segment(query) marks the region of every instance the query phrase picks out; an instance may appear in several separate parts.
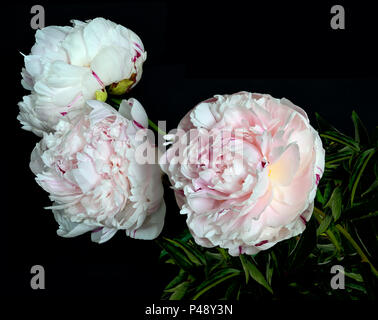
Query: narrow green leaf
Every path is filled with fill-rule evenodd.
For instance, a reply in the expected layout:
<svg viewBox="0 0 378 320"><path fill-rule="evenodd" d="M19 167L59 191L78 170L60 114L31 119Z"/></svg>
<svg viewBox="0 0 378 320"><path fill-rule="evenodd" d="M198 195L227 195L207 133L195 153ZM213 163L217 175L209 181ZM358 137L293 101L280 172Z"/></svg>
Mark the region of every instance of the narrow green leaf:
<svg viewBox="0 0 378 320"><path fill-rule="evenodd" d="M321 132L331 130L336 130L334 126L332 125L319 114L320 113L315 112L315 116L318 124L319 129Z"/></svg>
<svg viewBox="0 0 378 320"><path fill-rule="evenodd" d="M236 300L239 301L240 300L241 290L241 285L240 285L237 293Z"/></svg>
<svg viewBox="0 0 378 320"><path fill-rule="evenodd" d="M316 239L317 241L316 232L316 226L315 219L311 219L307 224L306 229L301 235L294 248L289 255L289 266L292 268L298 268L302 264L303 264L316 245Z"/></svg>
<svg viewBox="0 0 378 320"><path fill-rule="evenodd" d="M239 290L240 290L240 283L237 281L235 281L231 283L230 284L226 291L225 296L225 300L235 300Z"/></svg>
<svg viewBox="0 0 378 320"><path fill-rule="evenodd" d="M362 292L366 294L367 292L365 288L361 285L349 282L348 282L344 285L348 288L354 289Z"/></svg>
<svg viewBox="0 0 378 320"><path fill-rule="evenodd" d="M324 192L324 197L323 195L324 201L324 203L328 202L329 199L331 195L333 186L332 186L331 182L327 182Z"/></svg>
<svg viewBox="0 0 378 320"><path fill-rule="evenodd" d="M363 215L363 216L352 219L349 221L356 222L354 221L359 221L371 218L375 218L378 217L378 211L374 211L376 212L372 212L366 215Z"/></svg>
<svg viewBox="0 0 378 320"><path fill-rule="evenodd" d="M247 259L245 259L246 268L248 269L249 274L251 277L253 279L258 283L264 287L272 294L273 294L273 291L269 284L263 275L257 267L251 260Z"/></svg>
<svg viewBox="0 0 378 320"><path fill-rule="evenodd" d="M344 270L344 273L346 276L359 282L363 282L363 278L362 275L355 273L349 272L345 272Z"/></svg>
<svg viewBox="0 0 378 320"><path fill-rule="evenodd" d="M371 268L369 264L365 262L364 262L359 265L360 274L362 275L364 287L366 288L367 294L370 301L375 302L377 299L377 289L376 291L377 285L377 281L378 277L371 272Z"/></svg>
<svg viewBox="0 0 378 320"><path fill-rule="evenodd" d="M332 220L332 216L328 215L326 215L324 219L322 221L317 229L317 233L316 231L317 236L318 236L323 233L327 230Z"/></svg>
<svg viewBox="0 0 378 320"><path fill-rule="evenodd" d="M169 243L168 241L164 240L157 240L158 245L162 247L163 249L167 251L168 255L175 261L178 266L185 270L189 272L193 268L193 264L192 263L186 256L182 251L180 248Z"/></svg>
<svg viewBox="0 0 378 320"><path fill-rule="evenodd" d="M318 187L316 194L316 199L319 203L324 204L324 199L322 194L319 188Z"/></svg>
<svg viewBox="0 0 378 320"><path fill-rule="evenodd" d="M355 111L353 111L352 114L352 120L354 125L355 133L355 140L357 143L368 144L370 143L370 140L368 132L366 128L359 117Z"/></svg>
<svg viewBox="0 0 378 320"><path fill-rule="evenodd" d="M170 296L169 300L181 300L185 295L190 284L189 281L184 281L186 282L183 282L171 290L174 290L172 295Z"/></svg>
<svg viewBox="0 0 378 320"><path fill-rule="evenodd" d="M352 155L353 154L351 149L348 148L348 149L341 150L335 153L330 154L326 154L325 161L326 165L334 164L342 161L350 159L350 158Z"/></svg>
<svg viewBox="0 0 378 320"><path fill-rule="evenodd" d="M219 251L225 261L228 261L230 258L228 254L225 249L218 247L217 246L218 253Z"/></svg>
<svg viewBox="0 0 378 320"><path fill-rule="evenodd" d="M182 249L190 260L193 263L198 266L205 264L206 262L202 255L198 252L196 252L196 249L184 243L179 240L164 238L165 240L178 247Z"/></svg>
<svg viewBox="0 0 378 320"><path fill-rule="evenodd" d="M159 259L160 260L164 258L164 257L168 255L169 254L165 251L167 250L163 250L160 252Z"/></svg>
<svg viewBox="0 0 378 320"><path fill-rule="evenodd" d="M369 213L372 213L378 210L378 197L376 197L363 203L354 205L352 208L349 208L343 211L343 215L341 216L341 220L347 220L356 219L361 217Z"/></svg>
<svg viewBox="0 0 378 320"><path fill-rule="evenodd" d="M354 139L341 133L337 131L327 131L325 132L320 134L321 137L326 138L330 140L338 143L342 145L348 146L354 150L357 151L361 150L358 143L354 141Z"/></svg>
<svg viewBox="0 0 378 320"><path fill-rule="evenodd" d="M270 253L268 256L268 260L266 268L266 278L269 285L271 285L272 278L274 269L274 267L272 263L272 259Z"/></svg>
<svg viewBox="0 0 378 320"><path fill-rule="evenodd" d="M367 165L367 164L375 152L375 148L371 148L361 153L358 157L355 163L351 178L349 183L349 187L351 191L351 206L353 206L354 199L357 187L361 177Z"/></svg>
<svg viewBox="0 0 378 320"><path fill-rule="evenodd" d="M334 221L337 221L339 218L341 214L342 204L342 196L341 189L339 186L335 188L328 202L325 207L330 207L332 212L332 215L334 219Z"/></svg>
<svg viewBox="0 0 378 320"><path fill-rule="evenodd" d="M231 268L226 268L228 269L224 269L220 270L216 273L209 279L202 283L197 289L197 293L194 295L193 300L196 300L205 293L212 288L221 283L233 277L240 275L240 270L235 269Z"/></svg>
<svg viewBox="0 0 378 320"><path fill-rule="evenodd" d="M214 264L212 266L208 272L211 273L215 272L213 271L219 268L221 268L227 265L226 264L226 263L224 259L222 259L220 260Z"/></svg>
<svg viewBox="0 0 378 320"><path fill-rule="evenodd" d="M241 254L239 257L242 264L245 275L245 280L247 285L248 284L249 278L249 272L247 267L246 260L244 254Z"/></svg>
<svg viewBox="0 0 378 320"><path fill-rule="evenodd" d="M166 264L170 264L177 265L177 262L172 258L168 258L165 262Z"/></svg>
<svg viewBox="0 0 378 320"><path fill-rule="evenodd" d="M179 273L165 288L165 290L168 290L176 286L180 283L184 281L187 277L187 272L186 272L182 269L180 269Z"/></svg>
<svg viewBox="0 0 378 320"><path fill-rule="evenodd" d="M378 187L378 179L376 180L373 181L373 182L367 190L361 194L361 197L365 197L368 193L372 193L371 192L376 190Z"/></svg>
<svg viewBox="0 0 378 320"><path fill-rule="evenodd" d="M319 254L317 258L317 261L318 265L323 265L328 263L336 256L337 252L335 245L332 243L328 243L330 244L317 244L317 249L319 250Z"/></svg>

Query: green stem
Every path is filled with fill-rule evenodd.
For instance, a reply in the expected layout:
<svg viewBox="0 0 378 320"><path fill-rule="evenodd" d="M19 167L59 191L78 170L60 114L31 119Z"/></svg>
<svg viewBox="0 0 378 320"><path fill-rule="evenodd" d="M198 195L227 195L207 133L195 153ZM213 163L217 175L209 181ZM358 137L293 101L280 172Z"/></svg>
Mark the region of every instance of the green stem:
<svg viewBox="0 0 378 320"><path fill-rule="evenodd" d="M164 136L164 135L168 134L167 133L160 129L152 120L148 119L149 126L159 134Z"/></svg>
<svg viewBox="0 0 378 320"><path fill-rule="evenodd" d="M111 98L110 100L115 103L119 106L121 104L122 100L123 99Z"/></svg>

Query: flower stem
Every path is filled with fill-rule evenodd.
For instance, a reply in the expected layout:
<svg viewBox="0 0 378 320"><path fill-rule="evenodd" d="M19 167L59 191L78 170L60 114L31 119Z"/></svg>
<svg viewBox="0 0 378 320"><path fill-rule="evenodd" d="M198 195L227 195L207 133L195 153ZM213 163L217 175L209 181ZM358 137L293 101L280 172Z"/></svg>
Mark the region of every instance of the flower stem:
<svg viewBox="0 0 378 320"><path fill-rule="evenodd" d="M115 103L119 106L121 104L122 100L122 99L115 98L111 98L110 100Z"/></svg>
<svg viewBox="0 0 378 320"><path fill-rule="evenodd" d="M148 119L149 126L159 134L164 136L164 135L168 134L167 133L160 129L152 120Z"/></svg>

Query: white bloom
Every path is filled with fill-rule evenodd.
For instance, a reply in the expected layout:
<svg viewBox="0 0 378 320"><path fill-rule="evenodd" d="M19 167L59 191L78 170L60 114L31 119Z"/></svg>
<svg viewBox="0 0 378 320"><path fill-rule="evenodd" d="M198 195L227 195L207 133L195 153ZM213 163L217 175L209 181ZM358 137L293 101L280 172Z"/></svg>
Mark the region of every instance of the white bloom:
<svg viewBox="0 0 378 320"><path fill-rule="evenodd" d="M319 181L323 174L325 154L319 135L312 127L304 110L285 99L275 99L269 95L245 92L240 92L230 95L217 95L199 104L182 119L178 127L178 137L160 160L163 170L170 178L181 213L187 215L187 224L196 242L200 245L207 247L219 246L229 250L229 255L236 256L243 253L254 254L261 250L269 249L278 242L302 233L313 212L313 203Z"/></svg>
<svg viewBox="0 0 378 320"><path fill-rule="evenodd" d="M30 55L25 56L25 67L22 71L22 84L26 89L31 90L31 95L19 103L20 111L18 118L26 130L32 131L41 137L43 132L49 132L62 116L72 117L72 110L79 110L84 107L86 100L95 99L97 90L103 90L107 86L116 84L122 81L124 90L129 90L140 80L142 73L142 66L146 58L146 53L139 37L129 29L102 18L98 18L84 23L77 20L73 20L73 27L66 27L50 26L36 32L36 44L32 47Z"/></svg>
<svg viewBox="0 0 378 320"><path fill-rule="evenodd" d="M147 116L141 104L135 99L123 100L119 113L105 103L93 100L87 102L88 106L85 113L73 121L66 118L60 119L53 133L44 133L43 138L36 146L31 156L30 166L39 185L47 192L54 203L52 207L55 218L59 225L58 234L63 237L75 237L91 230L92 242L106 242L119 230L124 230L128 236L138 239L155 239L160 233L164 225L165 209L160 167L156 164L140 164L135 156L136 150L143 142L135 136L140 133L140 126L147 127L148 123ZM152 145L148 145L151 150L156 148Z"/></svg>

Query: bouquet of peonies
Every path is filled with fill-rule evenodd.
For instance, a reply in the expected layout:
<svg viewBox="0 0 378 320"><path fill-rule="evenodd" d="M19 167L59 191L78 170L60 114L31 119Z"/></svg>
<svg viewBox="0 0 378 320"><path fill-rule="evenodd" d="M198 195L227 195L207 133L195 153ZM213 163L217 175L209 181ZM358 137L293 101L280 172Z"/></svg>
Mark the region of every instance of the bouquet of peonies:
<svg viewBox="0 0 378 320"><path fill-rule="evenodd" d="M311 126L306 112L286 99L277 99L267 94L241 92L229 95L217 95L196 105L180 122L176 130L164 135L165 145L156 147L154 134L148 129L149 124L161 131L148 118L143 107L135 98L124 98L141 78L143 64L147 56L140 38L130 30L101 17L85 22L74 20L72 27L50 26L36 32L36 43L25 58L25 66L22 70L22 86L31 92L19 104L20 112L18 118L24 128L42 138L31 154L30 168L36 176L37 183L50 194L52 214L59 225L57 235L71 238L90 231L92 241L100 243L107 241L119 230L124 230L128 237L149 240L157 238L163 229L166 208L164 203L162 177L164 173L168 176L181 213L185 215L188 229L174 239L160 238L156 241L162 248L161 260L179 266L179 273L166 287L163 298L180 299L213 295L218 298L238 298L242 296L283 296L292 289L301 294L302 284L291 278L301 264L314 262L317 267L348 258L352 249L369 267L370 274L377 275L368 250L351 236L347 220L341 222L341 212L349 210L352 217L363 219L353 214L360 205L372 205L377 180L361 194L356 193L364 171L373 167L373 177L378 175L375 160L376 142L362 142L363 126L357 115L353 114L356 131L355 140L342 134L319 117L327 155L318 132ZM358 283L351 289L354 295L367 294L367 289L360 284L369 280L353 268L348 275ZM376 216L376 209L364 211L368 218ZM216 286L224 289L214 292L210 289ZM357 284L364 289L355 294ZM323 289L328 295L331 288Z"/></svg>

